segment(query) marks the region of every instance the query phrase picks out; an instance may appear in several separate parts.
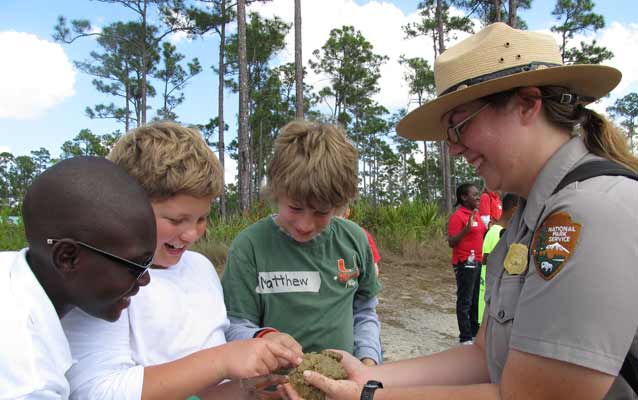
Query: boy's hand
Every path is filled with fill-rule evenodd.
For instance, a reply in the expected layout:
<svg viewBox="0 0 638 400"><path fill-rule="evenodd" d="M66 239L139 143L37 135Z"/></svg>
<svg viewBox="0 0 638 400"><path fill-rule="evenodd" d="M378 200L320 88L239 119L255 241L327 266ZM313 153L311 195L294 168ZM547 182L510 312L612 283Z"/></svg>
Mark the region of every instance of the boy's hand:
<svg viewBox="0 0 638 400"><path fill-rule="evenodd" d="M304 377L306 382L318 388L326 393L328 400L359 400L363 388L363 384L374 377L374 368L366 366L358 359L345 351L337 350L331 350L342 355L341 363L348 375L348 380L333 380L313 371L304 371ZM288 400L303 400L295 391L293 387L289 384L278 386L278 390L283 399Z"/></svg>
<svg viewBox="0 0 638 400"><path fill-rule="evenodd" d="M221 351L221 376L228 379L232 379L249 378L267 374L282 368L292 365L296 366L302 362L302 359L298 353L278 343L266 340L254 339L230 342L218 347Z"/></svg>
<svg viewBox="0 0 638 400"><path fill-rule="evenodd" d="M281 332L270 332L261 337L261 339L264 339L273 343L276 343L290 350L295 353L299 357L303 357L303 352L302 347L291 335ZM294 364L295 366L298 364Z"/></svg>

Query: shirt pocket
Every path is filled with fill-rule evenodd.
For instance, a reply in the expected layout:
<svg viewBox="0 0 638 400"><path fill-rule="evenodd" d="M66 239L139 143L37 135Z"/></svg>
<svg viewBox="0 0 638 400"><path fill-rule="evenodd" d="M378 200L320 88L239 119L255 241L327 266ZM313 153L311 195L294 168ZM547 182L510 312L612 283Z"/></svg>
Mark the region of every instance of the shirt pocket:
<svg viewBox="0 0 638 400"><path fill-rule="evenodd" d="M517 307L524 281L524 275L508 275L505 273L501 280L498 288L492 295L490 303L489 314L492 319L501 324L506 324L514 319Z"/></svg>

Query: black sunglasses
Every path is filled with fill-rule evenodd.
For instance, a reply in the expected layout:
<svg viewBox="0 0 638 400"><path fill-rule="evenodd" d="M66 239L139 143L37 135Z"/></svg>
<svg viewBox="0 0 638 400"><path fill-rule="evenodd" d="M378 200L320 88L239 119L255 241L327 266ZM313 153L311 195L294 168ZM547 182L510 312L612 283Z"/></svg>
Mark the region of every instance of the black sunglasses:
<svg viewBox="0 0 638 400"><path fill-rule="evenodd" d="M71 240L75 243L83 247L100 254L112 260L117 262L124 267L138 280L143 276L152 265L154 257L154 255L149 258L144 264L139 264L134 262L97 248L86 243L80 241L69 239L65 240ZM55 239L47 238L46 240L47 244L52 245L62 240L63 239Z"/></svg>

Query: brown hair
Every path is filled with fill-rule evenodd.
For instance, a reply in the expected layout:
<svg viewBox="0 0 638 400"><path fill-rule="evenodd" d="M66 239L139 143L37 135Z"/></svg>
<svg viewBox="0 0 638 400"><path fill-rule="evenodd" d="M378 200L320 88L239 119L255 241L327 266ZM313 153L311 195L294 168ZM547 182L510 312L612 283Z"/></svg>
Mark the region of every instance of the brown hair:
<svg viewBox="0 0 638 400"><path fill-rule="evenodd" d="M274 143L274 153L268 165L266 193L274 200L278 195L284 194L295 200L310 204L338 207L345 205L356 196L358 181L358 157L356 149L348 140L342 128L335 125L301 120L297 120L289 123L282 128Z"/></svg>
<svg viewBox="0 0 638 400"><path fill-rule="evenodd" d="M585 145L590 152L599 156L618 163L634 171L638 170L638 158L632 155L628 144L617 128L605 117L579 104L564 104L560 102L561 95L573 92L569 89L555 86L539 86L545 114L550 123L571 132L582 132ZM498 93L483 98L482 100L498 107L504 105L517 92L518 88Z"/></svg>
<svg viewBox="0 0 638 400"><path fill-rule="evenodd" d="M210 196L216 197L221 193L223 186L223 173L220 162L195 128L188 128L172 122L154 122L129 131L117 141L107 158L123 168L140 182L151 200L164 200L179 194L184 194L200 198Z"/></svg>

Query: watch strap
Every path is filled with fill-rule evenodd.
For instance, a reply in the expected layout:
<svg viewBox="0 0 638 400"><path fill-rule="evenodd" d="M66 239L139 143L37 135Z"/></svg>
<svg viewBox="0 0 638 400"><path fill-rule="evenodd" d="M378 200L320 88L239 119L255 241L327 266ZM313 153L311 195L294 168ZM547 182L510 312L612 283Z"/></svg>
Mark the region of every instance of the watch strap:
<svg viewBox="0 0 638 400"><path fill-rule="evenodd" d="M376 390L383 387L382 383L378 381L373 380L369 380L363 387L363 389L361 393L360 400L373 400L374 394Z"/></svg>

